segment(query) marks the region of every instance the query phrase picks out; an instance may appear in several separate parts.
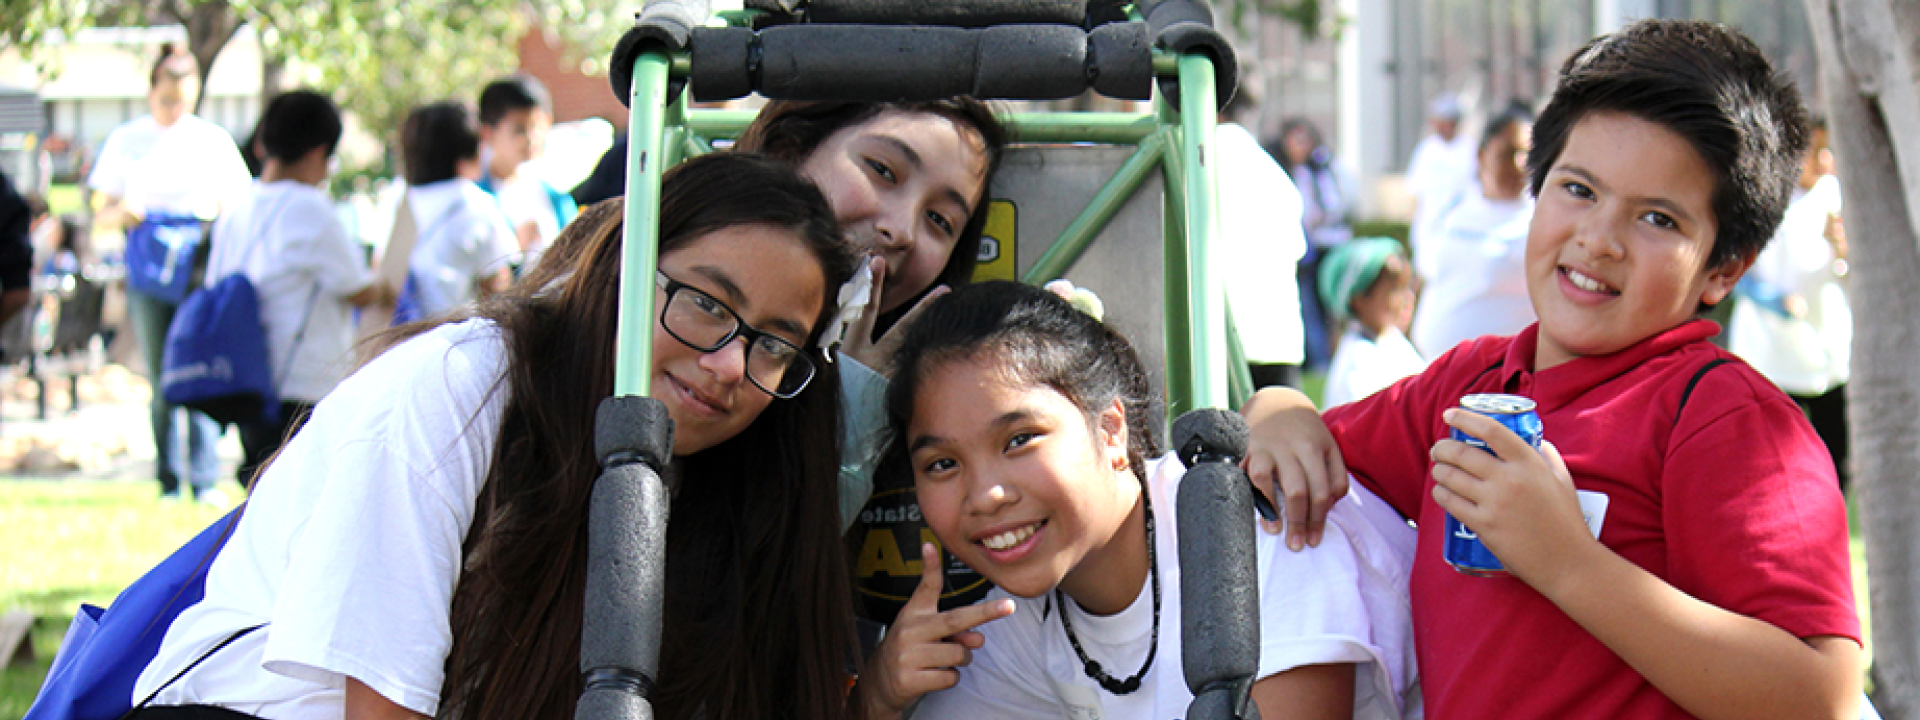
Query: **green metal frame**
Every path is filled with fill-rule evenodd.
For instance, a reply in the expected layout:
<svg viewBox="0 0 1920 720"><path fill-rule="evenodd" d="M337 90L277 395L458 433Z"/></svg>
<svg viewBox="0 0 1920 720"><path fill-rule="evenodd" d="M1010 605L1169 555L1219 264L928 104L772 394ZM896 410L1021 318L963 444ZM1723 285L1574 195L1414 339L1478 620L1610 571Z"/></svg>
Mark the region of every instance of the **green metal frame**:
<svg viewBox="0 0 1920 720"><path fill-rule="evenodd" d="M1156 57L1155 70L1163 76L1177 76L1181 96L1177 107L1163 96L1155 99L1155 113L1015 113L1004 117L1012 143L1082 142L1136 145L1135 151L1020 279L1037 284L1063 276L1157 166L1163 172L1165 192L1165 327L1169 418L1196 407L1238 407L1253 390L1210 252L1218 234L1216 165L1212 153L1217 101L1214 65L1204 53ZM668 83L687 74L688 59L649 49L636 62L630 102L628 180L615 393L623 395L646 395L658 234L656 220L662 171L683 158L712 151L709 139L737 137L753 120L754 111L687 109L685 94L667 98Z"/></svg>

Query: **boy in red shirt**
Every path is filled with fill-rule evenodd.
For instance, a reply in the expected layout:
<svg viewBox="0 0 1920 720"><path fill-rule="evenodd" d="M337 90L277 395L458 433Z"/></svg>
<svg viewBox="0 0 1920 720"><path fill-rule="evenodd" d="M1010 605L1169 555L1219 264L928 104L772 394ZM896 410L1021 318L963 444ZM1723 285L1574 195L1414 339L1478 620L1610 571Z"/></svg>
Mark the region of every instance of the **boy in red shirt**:
<svg viewBox="0 0 1920 720"><path fill-rule="evenodd" d="M1529 170L1536 201L1524 268L1538 322L1514 337L1483 337L1455 347L1419 375L1320 417L1298 392L1269 388L1248 404L1257 450L1246 464L1256 480L1275 480L1286 493L1295 538L1312 540L1310 520L1343 491L1347 470L1420 527L1411 592L1427 718L1857 718L1862 666L1843 505L1825 449L1793 402L1755 371L1707 341L1719 327L1694 315L1726 298L1782 217L1807 135L1805 112L1792 85L1774 73L1753 43L1723 27L1699 22L1644 21L1590 42L1563 66L1554 95L1536 124ZM1485 392L1521 394L1536 400L1548 443L1537 453L1497 421L1457 408L1463 395ZM1507 577L1475 577L1453 571L1441 557L1444 512L1462 520L1512 572ZM1450 426L1487 441L1489 453L1447 438Z"/></svg>

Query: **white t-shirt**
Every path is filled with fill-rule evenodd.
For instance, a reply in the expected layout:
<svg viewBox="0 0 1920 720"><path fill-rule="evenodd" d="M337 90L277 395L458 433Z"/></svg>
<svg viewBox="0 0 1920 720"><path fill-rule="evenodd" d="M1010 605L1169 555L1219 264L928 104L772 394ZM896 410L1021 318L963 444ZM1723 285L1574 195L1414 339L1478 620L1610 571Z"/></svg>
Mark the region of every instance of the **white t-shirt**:
<svg viewBox="0 0 1920 720"><path fill-rule="evenodd" d="M524 250L524 263L530 266L561 231L561 223L544 181L526 172L522 172L511 182L493 179L493 189L499 205L518 239L518 228L528 222L534 223L538 238Z"/></svg>
<svg viewBox="0 0 1920 720"><path fill-rule="evenodd" d="M475 282L491 276L517 258L519 251L517 239L497 201L474 183L463 179L454 179L409 188L410 200L419 232L410 259L410 269L418 284L418 300L423 316L439 314L471 301L476 298Z"/></svg>
<svg viewBox="0 0 1920 720"><path fill-rule="evenodd" d="M1435 134L1428 134L1416 147L1410 159L1406 177L1407 190L1417 199L1416 215L1410 229L1410 240L1416 262L1416 272L1423 278L1431 280L1433 276L1427 259L1436 256L1429 245L1439 231L1439 224L1450 207L1475 184L1476 161L1474 142L1465 132L1456 132L1453 141L1444 140Z"/></svg>
<svg viewBox="0 0 1920 720"><path fill-rule="evenodd" d="M1427 363L1398 328L1388 327L1376 338L1368 337L1358 323L1352 323L1344 335L1332 360L1324 388L1321 408L1326 408L1365 398L1401 379L1423 371Z"/></svg>
<svg viewBox="0 0 1920 720"><path fill-rule="evenodd" d="M1517 200L1489 200L1476 188L1463 197L1441 223L1439 237L1430 243L1438 254L1437 271L1422 293L1410 333L1413 344L1425 356L1436 357L1462 341L1486 335L1513 335L1535 321L1525 277L1525 245L1534 202L1524 194Z"/></svg>
<svg viewBox="0 0 1920 720"><path fill-rule="evenodd" d="M270 363L282 400L312 403L325 396L351 369L351 349L355 331L353 307L344 299L365 287L372 280L362 248L342 226L327 195L315 187L291 180L255 184L249 201L236 206L216 223L206 279L210 285L234 272L243 272L255 286L267 335Z"/></svg>
<svg viewBox="0 0 1920 720"><path fill-rule="evenodd" d="M1184 468L1171 454L1149 464L1149 485L1156 525L1156 548L1161 588L1159 643L1153 662L1136 693L1114 696L1087 677L1056 613L1068 612L1076 635L1088 655L1118 679L1131 676L1147 657L1153 629L1152 582L1143 582L1140 594L1128 608L1111 616L1091 616L1069 600L1064 608L1054 606L1052 592L1040 598L1015 598L1015 615L979 626L986 642L961 671L958 686L923 697L912 718L1099 718L1105 720L1155 720L1183 717L1192 698L1183 677L1179 554L1174 500ZM1402 521L1378 525L1365 517L1360 505L1381 502L1355 484L1354 492L1333 506L1322 545L1299 553L1286 550L1284 536L1255 531L1260 591L1260 678L1309 664L1356 663L1356 719L1400 718L1405 708L1419 706L1408 593L1414 531ZM1004 589L995 588L988 600L1010 597Z"/></svg>
<svg viewBox="0 0 1920 720"><path fill-rule="evenodd" d="M431 716L437 711L451 637L448 609L461 566L461 551L509 394L504 338L492 322L472 320L435 329L394 348L353 374L317 406L310 422L288 443L255 486L240 524L208 572L205 600L185 610L168 630L158 655L135 684L135 702L238 630L268 623L209 658L158 697L158 705L212 704L275 720L337 720L343 716L345 677L351 676L410 711Z"/></svg>
<svg viewBox="0 0 1920 720"><path fill-rule="evenodd" d="M169 127L162 127L151 115L139 117L115 128L104 141L86 184L95 191L122 199L126 206L137 211L211 217L243 201L252 178L230 135L222 128L189 113Z"/></svg>
<svg viewBox="0 0 1920 720"><path fill-rule="evenodd" d="M1228 302L1245 355L1250 362L1266 364L1299 364L1303 357L1303 334L1298 286L1294 278L1307 245L1301 222L1301 197L1288 175L1247 130L1236 124L1217 125L1215 139L1218 176L1220 247L1216 266L1222 277Z"/></svg>
<svg viewBox="0 0 1920 720"><path fill-rule="evenodd" d="M1853 321L1845 287L1833 269L1836 254L1825 233L1828 216L1841 212L1842 202L1838 180L1826 175L1808 191L1795 190L1795 196L1773 238L1748 270L1750 276L1806 300L1806 317L1785 318L1752 302L1736 302L1729 323L1729 348L1786 391L1801 395L1820 395L1849 380Z"/></svg>

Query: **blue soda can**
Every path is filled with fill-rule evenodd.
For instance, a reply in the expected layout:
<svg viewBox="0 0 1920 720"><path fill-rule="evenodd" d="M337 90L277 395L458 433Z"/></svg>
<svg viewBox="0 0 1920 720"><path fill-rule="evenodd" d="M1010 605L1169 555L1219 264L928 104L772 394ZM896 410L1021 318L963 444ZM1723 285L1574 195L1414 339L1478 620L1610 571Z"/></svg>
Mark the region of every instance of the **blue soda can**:
<svg viewBox="0 0 1920 720"><path fill-rule="evenodd" d="M1461 398L1460 407L1493 418L1519 435L1529 445L1538 451L1543 437L1543 425L1535 410L1535 401L1522 396L1503 394L1472 394ZM1478 538L1472 530L1449 514L1445 516L1443 558L1459 572L1477 576L1503 576L1508 574L1499 560ZM1492 452L1484 441L1456 429L1451 430L1451 439Z"/></svg>

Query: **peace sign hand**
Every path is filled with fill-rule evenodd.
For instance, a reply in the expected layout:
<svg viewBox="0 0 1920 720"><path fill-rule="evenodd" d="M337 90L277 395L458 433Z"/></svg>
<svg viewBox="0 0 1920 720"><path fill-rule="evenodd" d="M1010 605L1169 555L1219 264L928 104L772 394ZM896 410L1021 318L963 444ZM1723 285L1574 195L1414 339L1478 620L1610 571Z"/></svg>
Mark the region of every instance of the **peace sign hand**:
<svg viewBox="0 0 1920 720"><path fill-rule="evenodd" d="M984 602L943 612L937 606L944 579L940 553L930 542L921 545L923 577L907 604L903 607L858 682L867 720L891 720L898 717L923 694L952 687L959 681L959 668L970 664L972 651L981 648L985 637L973 628L987 622L1012 615L1015 607L1011 599Z"/></svg>

